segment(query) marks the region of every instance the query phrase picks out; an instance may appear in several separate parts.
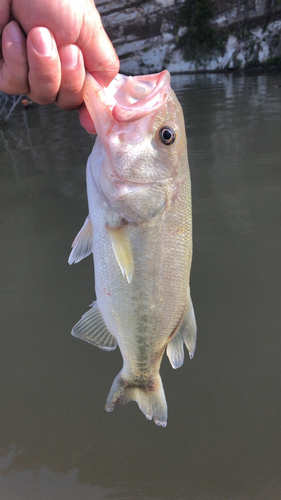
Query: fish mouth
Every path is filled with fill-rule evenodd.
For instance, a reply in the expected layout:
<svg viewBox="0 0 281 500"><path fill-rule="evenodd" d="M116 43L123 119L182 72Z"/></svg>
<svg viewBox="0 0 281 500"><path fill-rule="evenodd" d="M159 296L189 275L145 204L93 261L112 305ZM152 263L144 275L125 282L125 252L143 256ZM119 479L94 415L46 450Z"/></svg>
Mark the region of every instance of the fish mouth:
<svg viewBox="0 0 281 500"><path fill-rule="evenodd" d="M117 76L110 85L117 89L114 95L116 103L112 110L113 116L117 122L130 121L134 121L138 119L159 108L167 98L168 94L168 89L170 82L170 76L168 71L164 69L161 73L147 76L129 77L125 77L122 75L117 75ZM123 93L125 89L126 95L126 102L123 102ZM120 80L124 81L119 85Z"/></svg>
<svg viewBox="0 0 281 500"><path fill-rule="evenodd" d="M111 130L114 122L133 122L154 111L164 104L168 97L170 86L170 76L169 71L165 70L160 73L151 75L129 76L118 74L108 87L102 88L89 72L86 76L83 95L86 106L93 121L98 134L108 134Z"/></svg>

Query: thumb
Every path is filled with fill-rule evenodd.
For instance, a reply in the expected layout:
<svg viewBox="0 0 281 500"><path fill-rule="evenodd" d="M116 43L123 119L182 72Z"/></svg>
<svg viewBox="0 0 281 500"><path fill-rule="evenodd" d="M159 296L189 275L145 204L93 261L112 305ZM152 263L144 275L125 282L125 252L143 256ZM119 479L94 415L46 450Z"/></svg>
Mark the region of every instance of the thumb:
<svg viewBox="0 0 281 500"><path fill-rule="evenodd" d="M89 10L85 14L84 21L77 44L80 48L83 54L85 67L102 86L107 86L118 73L120 64L118 57L103 27L99 12L94 8L89 15Z"/></svg>

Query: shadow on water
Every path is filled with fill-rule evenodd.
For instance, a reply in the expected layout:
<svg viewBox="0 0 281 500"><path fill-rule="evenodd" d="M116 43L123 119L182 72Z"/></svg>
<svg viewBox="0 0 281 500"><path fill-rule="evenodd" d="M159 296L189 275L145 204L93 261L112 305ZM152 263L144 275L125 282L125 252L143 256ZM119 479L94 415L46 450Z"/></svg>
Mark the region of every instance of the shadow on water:
<svg viewBox="0 0 281 500"><path fill-rule="evenodd" d="M0 128L1 270L0 295L1 322L0 497L6 500L149 499L158 500L279 500L281 496L280 369L280 198L281 76L236 77L232 75L185 75L173 77L172 82L185 111L193 191L194 255L191 286L198 326L198 346L193 361L186 360L181 370L172 370L165 356L161 371L169 409L168 428L161 429L145 419L135 404L119 406L109 415L103 409L108 390L121 365L120 352L105 353L71 337L70 330L94 298L93 267L90 258L70 268L67 263L71 243L87 214L85 187L85 164L94 140L79 127L76 113L66 113L52 107L17 108L6 125Z"/></svg>

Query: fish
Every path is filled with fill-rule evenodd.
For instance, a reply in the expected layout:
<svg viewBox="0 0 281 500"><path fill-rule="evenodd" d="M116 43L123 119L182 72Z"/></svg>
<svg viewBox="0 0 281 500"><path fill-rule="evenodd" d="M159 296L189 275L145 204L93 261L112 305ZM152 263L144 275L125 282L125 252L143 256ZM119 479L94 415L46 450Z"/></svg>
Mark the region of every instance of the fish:
<svg viewBox="0 0 281 500"><path fill-rule="evenodd" d="M181 106L171 86L169 72L165 70L157 74L136 76L118 75L107 87L103 87L88 73L85 80L84 101L97 132L97 138L87 163L86 179L89 214L74 241L68 264L76 263L92 253L94 261L96 300L72 329L72 335L106 351L111 351L119 347L123 358L123 367L114 380L106 401L105 410L111 412L117 403L124 404L134 400L149 421L153 419L158 426L166 427L167 423L167 403L159 371L165 349L173 369L179 368L184 363L184 344L192 360L196 345L197 328L190 292L190 273L192 257L192 224L191 187L184 119Z"/></svg>

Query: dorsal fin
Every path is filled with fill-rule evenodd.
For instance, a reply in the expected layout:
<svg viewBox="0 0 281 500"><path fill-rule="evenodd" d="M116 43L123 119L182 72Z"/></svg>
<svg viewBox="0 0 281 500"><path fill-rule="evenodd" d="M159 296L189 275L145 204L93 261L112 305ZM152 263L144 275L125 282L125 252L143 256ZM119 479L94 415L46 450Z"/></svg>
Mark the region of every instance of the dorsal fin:
<svg viewBox="0 0 281 500"><path fill-rule="evenodd" d="M90 310L85 313L77 324L73 327L72 331L72 335L96 346L103 350L109 351L114 350L117 346L117 342L115 338L109 331L106 326L103 319L96 301L92 305Z"/></svg>
<svg viewBox="0 0 281 500"><path fill-rule="evenodd" d="M69 257L68 262L70 264L77 263L89 255L92 251L93 238L92 235L92 226L91 221L89 215L88 215L82 227L72 244L72 250Z"/></svg>

